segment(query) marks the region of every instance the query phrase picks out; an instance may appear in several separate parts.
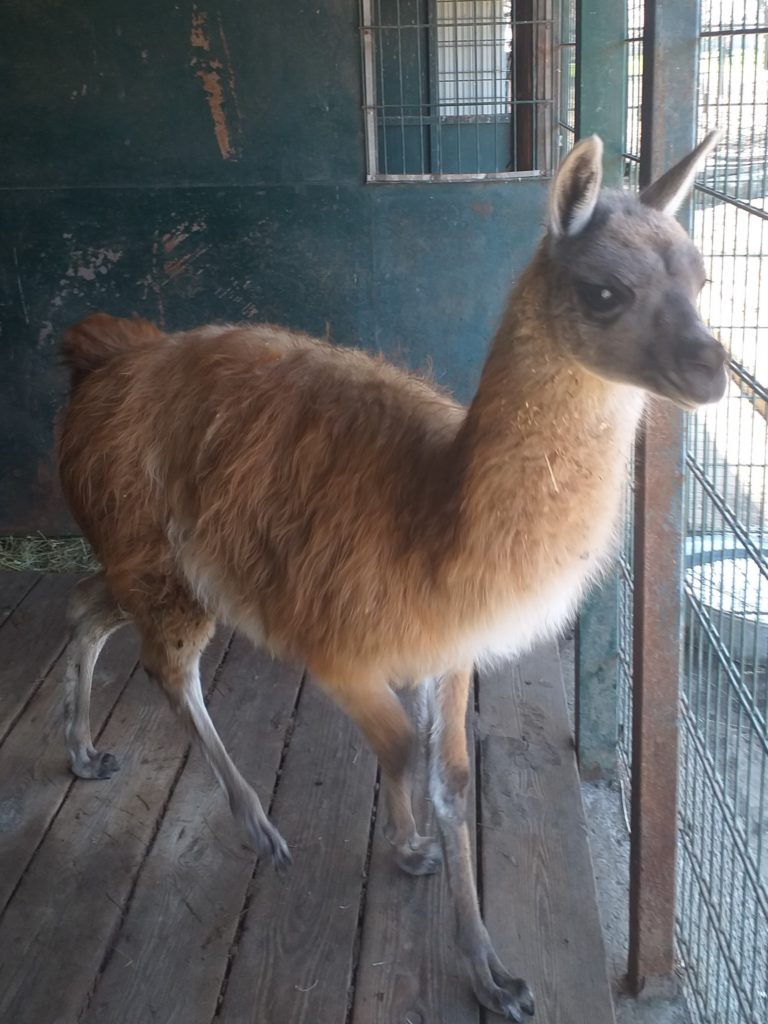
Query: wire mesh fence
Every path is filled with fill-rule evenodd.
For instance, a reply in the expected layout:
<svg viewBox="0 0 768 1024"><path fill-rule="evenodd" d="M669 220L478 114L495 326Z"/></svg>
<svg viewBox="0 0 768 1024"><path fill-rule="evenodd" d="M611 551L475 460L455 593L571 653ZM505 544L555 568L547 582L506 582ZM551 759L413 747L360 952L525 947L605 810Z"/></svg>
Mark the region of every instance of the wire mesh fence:
<svg viewBox="0 0 768 1024"><path fill-rule="evenodd" d="M634 478L630 477L625 489L622 525L621 547L618 560L618 578L617 685L617 762L618 776L625 804L629 804L631 789L632 739L632 715L633 711L632 688L633 660L634 594L634 511L635 497Z"/></svg>
<svg viewBox="0 0 768 1024"><path fill-rule="evenodd" d="M564 87L558 62L561 4L556 0L361 0L368 169L369 180L407 180L452 177L490 177L550 173L556 161L561 102L569 100L568 83Z"/></svg>
<svg viewBox="0 0 768 1024"><path fill-rule="evenodd" d="M768 465L768 270L764 269L768 191L768 12L765 0L704 0L700 11L698 137L719 126L724 138L697 183L693 206L693 235L707 262L709 282L702 299L702 313L733 354L729 391L723 402L691 416L687 425L684 576L685 627L681 689L677 935L680 962L696 1024L764 1024L768 1019L768 556L765 533ZM632 489L627 492L628 515L620 559L619 646L619 768L622 777L631 761L633 598ZM625 183L637 187L641 146L644 2L627 0L627 85Z"/></svg>
<svg viewBox="0 0 768 1024"><path fill-rule="evenodd" d="M724 137L696 186L693 219L694 238L705 257L710 281L702 298L703 314L733 353L730 388L723 402L689 417L686 447L685 641L683 658L677 932L679 949L697 1020L705 1024L764 1024L768 1017L768 555L765 533L768 450L768 271L764 260L768 206L766 119L768 96L768 13L762 0L705 0L700 14L698 135L718 126Z"/></svg>

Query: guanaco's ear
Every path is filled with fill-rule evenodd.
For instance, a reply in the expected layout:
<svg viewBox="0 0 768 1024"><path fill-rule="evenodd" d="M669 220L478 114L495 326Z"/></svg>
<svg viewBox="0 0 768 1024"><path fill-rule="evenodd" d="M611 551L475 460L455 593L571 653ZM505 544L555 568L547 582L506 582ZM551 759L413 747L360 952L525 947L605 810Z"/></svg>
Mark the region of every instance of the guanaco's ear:
<svg viewBox="0 0 768 1024"><path fill-rule="evenodd" d="M692 188L696 173L720 138L720 132L716 130L709 133L701 143L688 155L640 193L640 200L645 205L673 216Z"/></svg>
<svg viewBox="0 0 768 1024"><path fill-rule="evenodd" d="M570 152L557 170L550 192L549 207L549 230L553 237L571 236L579 234L589 222L596 204L602 179L602 163L603 143L597 135L592 135L580 141Z"/></svg>

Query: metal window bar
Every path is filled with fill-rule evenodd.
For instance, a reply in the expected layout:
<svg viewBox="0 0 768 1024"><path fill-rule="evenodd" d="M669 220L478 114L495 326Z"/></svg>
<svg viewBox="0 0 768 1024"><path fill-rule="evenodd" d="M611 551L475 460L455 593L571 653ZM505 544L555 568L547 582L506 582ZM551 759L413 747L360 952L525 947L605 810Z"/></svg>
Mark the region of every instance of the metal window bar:
<svg viewBox="0 0 768 1024"><path fill-rule="evenodd" d="M631 803L632 728L633 702L632 680L633 670L633 656L635 557L635 477L632 471L625 491L623 515L623 529L619 561L618 710L617 775L625 808ZM624 185L632 191L638 190L642 133L643 34L644 26L644 0L628 0L626 7L627 31L625 42L626 50L627 96L625 117L624 156ZM634 448L629 459L634 462L635 455Z"/></svg>
<svg viewBox="0 0 768 1024"><path fill-rule="evenodd" d="M625 184L635 191L639 184L639 171L642 136L642 96L644 4L643 0L627 0L627 34L625 42L627 50L627 99L624 153L625 165Z"/></svg>
<svg viewBox="0 0 768 1024"><path fill-rule="evenodd" d="M361 0L361 34L364 71L364 109L368 181L422 181L500 178L547 174L553 169L559 101L556 85L561 75L559 33L561 26L560 4L554 0ZM563 0L566 7L573 7L573 0Z"/></svg>
<svg viewBox="0 0 768 1024"><path fill-rule="evenodd" d="M559 77L559 100L555 126L558 163L575 143L576 133L576 0L562 0L560 15L561 19L560 26L559 57L556 63L556 73Z"/></svg>
<svg viewBox="0 0 768 1024"><path fill-rule="evenodd" d="M696 186L693 215L694 238L704 255L711 283L702 297L703 315L733 352L730 388L723 402L689 417L686 441L685 629L681 705L677 941L688 992L701 1024L763 1024L768 1018L768 544L765 537L768 505L768 271L765 265L768 211L768 9L762 0L702 0L699 48L698 135L718 125L725 136Z"/></svg>

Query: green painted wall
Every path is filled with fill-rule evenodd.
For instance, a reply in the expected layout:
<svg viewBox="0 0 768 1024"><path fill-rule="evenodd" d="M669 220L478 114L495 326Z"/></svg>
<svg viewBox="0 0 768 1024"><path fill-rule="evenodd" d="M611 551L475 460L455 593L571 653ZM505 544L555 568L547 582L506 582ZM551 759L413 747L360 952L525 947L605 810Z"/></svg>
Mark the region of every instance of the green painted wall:
<svg viewBox="0 0 768 1024"><path fill-rule="evenodd" d="M131 1L6 0L3 23L5 61L0 66L0 136L5 142L0 169L0 437L0 532L67 532L72 529L54 483L53 420L67 393L65 376L56 363L61 329L93 309L145 315L171 330L210 321L272 320L385 352L404 364L433 367L434 376L465 400L470 395L510 281L528 259L542 223L546 183L541 180L463 184L366 185L358 6L349 0L307 4L295 0Z"/></svg>

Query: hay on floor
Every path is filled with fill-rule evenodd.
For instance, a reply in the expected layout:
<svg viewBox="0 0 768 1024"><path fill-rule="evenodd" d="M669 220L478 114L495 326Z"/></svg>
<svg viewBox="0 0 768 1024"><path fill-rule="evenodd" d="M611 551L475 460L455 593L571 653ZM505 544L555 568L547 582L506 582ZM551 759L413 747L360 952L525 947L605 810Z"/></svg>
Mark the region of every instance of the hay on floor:
<svg viewBox="0 0 768 1024"><path fill-rule="evenodd" d="M21 537L0 537L0 570L48 572L91 572L100 568L88 543L82 537L51 538L40 535Z"/></svg>

